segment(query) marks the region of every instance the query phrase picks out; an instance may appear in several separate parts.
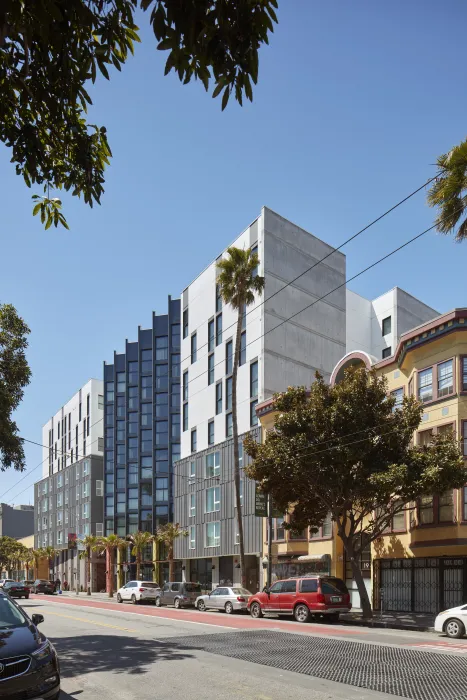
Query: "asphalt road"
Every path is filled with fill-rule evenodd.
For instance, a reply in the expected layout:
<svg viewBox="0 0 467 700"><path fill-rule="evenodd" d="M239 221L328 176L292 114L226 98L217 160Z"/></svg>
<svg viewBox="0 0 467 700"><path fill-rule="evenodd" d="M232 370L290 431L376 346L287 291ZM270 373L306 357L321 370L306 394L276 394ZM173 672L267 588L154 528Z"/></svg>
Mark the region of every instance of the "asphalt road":
<svg viewBox="0 0 467 700"><path fill-rule="evenodd" d="M429 633L414 633L391 630L373 630L314 624L305 625L274 619L253 620L246 616L228 616L222 613L209 613L142 606L120 605L97 601L42 597L36 596L22 603L29 613L40 612L45 618L42 628L55 644L61 661L63 699L101 700L262 700L373 700L398 697L414 700L467 700L467 639L453 642Z"/></svg>

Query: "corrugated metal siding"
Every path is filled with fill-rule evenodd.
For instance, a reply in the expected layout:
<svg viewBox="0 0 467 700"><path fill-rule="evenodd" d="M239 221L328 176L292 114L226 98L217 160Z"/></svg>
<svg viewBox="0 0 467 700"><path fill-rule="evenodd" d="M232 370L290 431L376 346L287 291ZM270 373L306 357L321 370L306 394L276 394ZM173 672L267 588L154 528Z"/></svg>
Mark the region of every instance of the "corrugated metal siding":
<svg viewBox="0 0 467 700"><path fill-rule="evenodd" d="M175 521L188 530L191 525L196 525L196 549L189 549L190 538L180 538L175 545L175 556L179 559L234 555L239 555L239 546L235 544L236 521L234 475L234 459L233 440L228 440L176 463L174 471L174 488L175 492L174 507ZM250 554L261 553L262 519L255 516L255 482L243 476L243 512L245 553ZM206 488L220 485L220 513L205 513ZM205 523L220 520L220 547L205 547ZM206 455L220 451L220 476L218 481L214 478L205 479ZM196 516L189 518L190 496L192 492L196 493ZM189 477L191 461L196 461L196 476L193 481ZM260 442L260 427L250 432L256 440ZM252 462L244 452L243 467Z"/></svg>

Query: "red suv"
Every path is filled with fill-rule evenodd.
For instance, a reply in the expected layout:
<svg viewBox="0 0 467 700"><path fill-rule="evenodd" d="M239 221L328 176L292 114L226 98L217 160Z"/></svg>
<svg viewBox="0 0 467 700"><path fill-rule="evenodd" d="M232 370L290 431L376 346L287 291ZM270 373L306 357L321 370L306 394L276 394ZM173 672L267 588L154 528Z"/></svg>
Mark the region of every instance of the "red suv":
<svg viewBox="0 0 467 700"><path fill-rule="evenodd" d="M273 613L281 615L293 615L298 622L307 622L311 615L324 615L329 621L338 622L340 612L348 612L351 608L349 592L344 582L339 578L328 576L312 576L314 577L292 578L275 582L269 590L251 596L248 603L248 609L252 617L259 618L265 613Z"/></svg>

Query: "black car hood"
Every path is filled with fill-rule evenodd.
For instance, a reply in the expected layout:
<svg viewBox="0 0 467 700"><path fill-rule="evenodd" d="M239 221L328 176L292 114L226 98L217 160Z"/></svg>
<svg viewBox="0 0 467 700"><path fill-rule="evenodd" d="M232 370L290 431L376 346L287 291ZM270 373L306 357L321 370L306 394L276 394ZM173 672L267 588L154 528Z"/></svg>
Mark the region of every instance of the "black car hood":
<svg viewBox="0 0 467 700"><path fill-rule="evenodd" d="M43 644L46 638L41 634L33 624L28 625L30 626L6 629L0 629L0 659L7 658L24 654L30 654Z"/></svg>

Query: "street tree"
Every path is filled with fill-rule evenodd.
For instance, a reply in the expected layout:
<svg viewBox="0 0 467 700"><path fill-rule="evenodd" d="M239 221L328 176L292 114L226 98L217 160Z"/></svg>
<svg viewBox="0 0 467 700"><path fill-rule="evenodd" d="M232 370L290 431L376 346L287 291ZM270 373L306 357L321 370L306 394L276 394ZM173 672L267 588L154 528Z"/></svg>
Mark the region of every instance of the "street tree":
<svg viewBox="0 0 467 700"><path fill-rule="evenodd" d="M136 532L129 536L129 541L133 544L131 553L136 559L136 579L140 581L141 575L141 566L145 548L154 541L154 535L146 531Z"/></svg>
<svg viewBox="0 0 467 700"><path fill-rule="evenodd" d="M79 559L85 559L86 563L86 579L87 595L90 596L91 594L91 564L92 554L96 545L98 542L98 538L94 535L88 535L78 542L83 545L85 549L79 554Z"/></svg>
<svg viewBox="0 0 467 700"><path fill-rule="evenodd" d="M28 327L18 315L15 308L10 304L0 304L0 468L2 472L12 466L17 470L22 471L25 467L25 458L22 439L18 436L18 427L13 418L13 413L18 407L24 395L24 387L29 384L31 374L26 357L25 352L28 345L27 336L30 332Z"/></svg>
<svg viewBox="0 0 467 700"><path fill-rule="evenodd" d="M41 559L45 558L45 554L43 548L32 549L31 553L33 558L34 576L35 579L39 578L39 567Z"/></svg>
<svg viewBox="0 0 467 700"><path fill-rule="evenodd" d="M126 540L115 534L107 535L109 536L97 538L97 541L93 547L93 550L102 555L106 554L106 579L108 595L109 599L113 597L114 574L113 576L115 565L115 554L119 549L122 550L127 546Z"/></svg>
<svg viewBox="0 0 467 700"><path fill-rule="evenodd" d="M226 257L217 262L217 268L219 272L217 281L223 301L231 306L237 313L236 333L232 377L232 426L234 450L234 475L237 523L239 537L241 580L242 586L246 587L245 553L240 485L240 475L237 402L237 381L241 347L242 320L248 306L254 302L256 294L260 295L263 291L265 282L264 277L257 275L259 260L257 253L253 253L250 248L245 250L235 247L229 247L226 252Z"/></svg>
<svg viewBox="0 0 467 700"><path fill-rule="evenodd" d="M428 194L428 202L430 206L438 208L438 215L435 221L438 231L444 234L455 234L455 240L461 242L467 238L467 138L446 154L441 155L437 160L438 170L438 176L431 187Z"/></svg>
<svg viewBox="0 0 467 700"><path fill-rule="evenodd" d="M55 560L60 552L53 547L54 546L48 546L43 548L43 556L47 557L48 565L48 572L50 577L50 572L53 568Z"/></svg>
<svg viewBox="0 0 467 700"><path fill-rule="evenodd" d="M26 555L27 549L24 545L15 539L8 536L0 536L0 571L5 569L10 571L17 562L22 560L22 558Z"/></svg>
<svg viewBox="0 0 467 700"><path fill-rule="evenodd" d="M27 554L26 552L22 560L22 561L24 565L26 573L26 580L29 580L29 574L31 567L35 567L35 561L34 550L30 549L27 549Z"/></svg>
<svg viewBox="0 0 467 700"><path fill-rule="evenodd" d="M454 435L435 436L431 445L421 447L413 445L413 434L419 425L423 408L413 397L406 397L401 408L395 409L395 398L388 396L386 379L364 369L348 370L340 383L330 387L319 374L309 390L302 387L290 388L275 398L276 417L274 430L268 431L264 444L258 444L249 437L244 443L246 451L254 459L246 474L258 482L282 511L291 513L288 527L295 529L309 528L315 533L329 513L334 522L359 591L364 616L371 617L371 608L360 565L360 554L389 527L394 516L424 495L443 492L463 486L467 481L467 470Z"/></svg>
<svg viewBox="0 0 467 700"><path fill-rule="evenodd" d="M207 91L213 86L213 98L222 93L222 110L232 94L241 105L244 97L253 100L252 84L258 82L258 48L268 43L276 18L277 0L125 0L44 0L40 2L5 0L0 4L0 139L11 151L11 161L28 186L41 184L44 194L35 196L34 214L39 214L46 227L66 224L59 199L50 195L49 189L70 191L91 206L100 202L104 189L104 171L112 156L105 127L87 123L87 107L92 104L88 91L90 82L94 83L99 73L108 80L114 68L120 71L140 38L134 19L134 12L147 13L159 50L166 52L165 75L174 70L183 84L199 79Z"/></svg>
<svg viewBox="0 0 467 700"><path fill-rule="evenodd" d="M166 552L166 557L169 564L169 581L173 581L174 571L174 547L175 541L181 537L188 537L188 531L180 527L179 523L168 523L156 529L155 538L159 543L163 544Z"/></svg>

